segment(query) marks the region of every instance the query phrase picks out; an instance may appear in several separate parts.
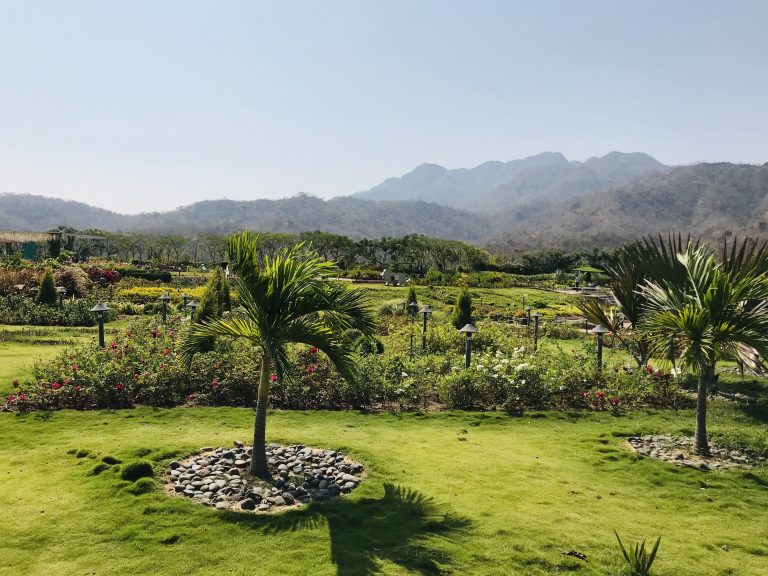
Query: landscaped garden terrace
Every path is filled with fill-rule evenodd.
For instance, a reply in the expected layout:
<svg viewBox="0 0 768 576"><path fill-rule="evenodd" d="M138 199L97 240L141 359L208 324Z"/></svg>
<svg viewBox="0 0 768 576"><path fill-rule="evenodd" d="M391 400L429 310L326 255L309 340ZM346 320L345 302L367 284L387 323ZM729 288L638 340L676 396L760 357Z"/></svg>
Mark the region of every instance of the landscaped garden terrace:
<svg viewBox="0 0 768 576"><path fill-rule="evenodd" d="M607 282L617 295L618 306L597 308L571 296L537 288L469 289L451 286L407 288L335 283L318 306L338 305L332 342L316 323L297 341L284 337L284 358L259 344L267 329L231 322L254 312L253 295L275 304L270 290L259 291L259 276L237 275L253 289L248 296L217 273L182 283L90 285L75 302L87 312L102 297L109 307L104 348L99 348L95 328L0 325L0 386L6 398L0 424L2 538L0 542L0 573L15 574L397 574L630 574L613 530L627 546L646 538L648 550L662 536L652 575L768 575L768 473L763 462L768 453L768 386L726 346L717 351L718 379L707 381L707 455L696 448L698 365L687 361L680 331L672 354L638 326L625 327L633 312L622 299L618 268ZM262 413L269 475L257 470L259 421L253 411L266 380L268 412ZM609 326L598 372L595 323L562 321L578 312ZM58 308L64 325L71 302L42 304L23 294L25 309ZM471 366L465 369L466 336L456 329L471 321L479 331L471 337ZM527 320L526 305L541 313L536 330ZM163 320L156 291L171 297ZM182 293L201 304L195 311L183 305ZM261 273L288 273L272 262ZM348 353L353 371L334 355ZM83 324L95 324L96 314L83 314ZM653 303L645 303L642 312L652 319ZM205 326L231 333L215 336ZM284 255L302 262L301 252Z"/></svg>

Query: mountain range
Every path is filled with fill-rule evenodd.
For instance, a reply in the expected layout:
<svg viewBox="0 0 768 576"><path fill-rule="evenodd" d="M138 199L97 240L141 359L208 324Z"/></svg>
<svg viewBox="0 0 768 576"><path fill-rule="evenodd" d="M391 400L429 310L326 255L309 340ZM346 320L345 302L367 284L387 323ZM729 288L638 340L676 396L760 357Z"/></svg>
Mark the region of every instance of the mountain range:
<svg viewBox="0 0 768 576"><path fill-rule="evenodd" d="M195 235L204 232L224 233L244 228L280 232L319 230L348 235L352 238L394 236L415 233L465 241L507 252L524 249L613 247L644 234L680 231L713 240L734 234L758 234L768 231L768 165L717 163L674 167L666 166L646 154L614 152L582 162L568 161L562 154L549 152L510 162L487 162L474 168L453 170L426 163L401 177L391 178L357 195L324 200L304 194L280 200L210 200L168 211L126 216L80 203L29 195L0 194L0 229L45 230L62 225L116 231Z"/></svg>

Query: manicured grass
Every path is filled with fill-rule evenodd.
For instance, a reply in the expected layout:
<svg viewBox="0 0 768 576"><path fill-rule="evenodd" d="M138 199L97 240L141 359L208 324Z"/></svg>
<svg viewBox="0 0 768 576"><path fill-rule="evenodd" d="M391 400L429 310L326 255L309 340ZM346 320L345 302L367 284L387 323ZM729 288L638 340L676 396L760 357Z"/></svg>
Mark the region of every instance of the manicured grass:
<svg viewBox="0 0 768 576"><path fill-rule="evenodd" d="M114 465L94 476L92 471L107 454L127 462L140 456L154 462L161 472L170 460L203 446L230 445L234 439L249 440L253 413L246 409L212 408L14 415L0 413L0 532L0 574L261 574L362 576L369 574L550 574L619 575L621 565L612 531L618 529L625 541L664 535L655 572L658 576L767 575L768 470L703 473L637 457L624 448L625 435L656 432L690 432L694 420L691 412L633 413L618 417L605 414L534 414L514 419L502 414L388 414L273 412L268 419L269 439L343 449L366 465L368 477L359 489L345 500L274 515L220 512L154 491L134 496ZM747 441L768 447L765 426L715 402L710 420L714 433L738 429ZM572 549L588 554L589 564L562 554ZM93 457L76 457L71 450L90 450Z"/></svg>

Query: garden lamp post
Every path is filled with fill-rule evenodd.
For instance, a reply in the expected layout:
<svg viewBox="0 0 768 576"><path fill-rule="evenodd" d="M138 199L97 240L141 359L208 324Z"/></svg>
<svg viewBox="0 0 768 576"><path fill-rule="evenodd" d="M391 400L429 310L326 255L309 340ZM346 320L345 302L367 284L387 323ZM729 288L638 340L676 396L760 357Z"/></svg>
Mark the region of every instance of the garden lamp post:
<svg viewBox="0 0 768 576"><path fill-rule="evenodd" d="M429 315L432 313L431 309L425 304L420 311L423 315L423 321L422 344L422 352L426 352L427 342L427 323Z"/></svg>
<svg viewBox="0 0 768 576"><path fill-rule="evenodd" d="M414 328L415 318L418 311L418 304L415 302L410 302L407 307L410 314L410 346L409 350L410 358L412 361L414 357Z"/></svg>
<svg viewBox="0 0 768 576"><path fill-rule="evenodd" d="M469 369L471 362L471 337L473 333L479 333L476 327L470 323L468 323L458 331L464 333L465 333L465 369Z"/></svg>
<svg viewBox="0 0 768 576"><path fill-rule="evenodd" d="M542 315L537 311L530 315L534 320L534 344L533 349L535 353L537 351L538 343L539 320Z"/></svg>
<svg viewBox="0 0 768 576"><path fill-rule="evenodd" d="M527 317L527 322L526 326L529 328L530 327L531 319L531 310L532 310L531 306L526 306L525 309Z"/></svg>
<svg viewBox="0 0 768 576"><path fill-rule="evenodd" d="M597 338L597 371L600 372L602 367L602 358L603 336L611 331L605 327L601 325L597 325L592 329L592 333L596 334Z"/></svg>
<svg viewBox="0 0 768 576"><path fill-rule="evenodd" d="M161 315L162 313L162 319L163 323L166 323L167 317L167 306L169 301L170 303L171 298L168 293L164 293L159 299L162 304Z"/></svg>
<svg viewBox="0 0 768 576"><path fill-rule="evenodd" d="M110 309L100 300L90 311L97 314L98 326L98 335L99 347L103 348L105 347L104 332L104 327L105 313Z"/></svg>
<svg viewBox="0 0 768 576"><path fill-rule="evenodd" d="M195 300L193 300L186 304L186 307L190 309L191 313L190 314L190 318L194 318L196 311L199 306L199 303Z"/></svg>
<svg viewBox="0 0 768 576"><path fill-rule="evenodd" d="M188 293L184 292L183 292L181 296L183 301L183 306L185 307L188 305L189 295Z"/></svg>

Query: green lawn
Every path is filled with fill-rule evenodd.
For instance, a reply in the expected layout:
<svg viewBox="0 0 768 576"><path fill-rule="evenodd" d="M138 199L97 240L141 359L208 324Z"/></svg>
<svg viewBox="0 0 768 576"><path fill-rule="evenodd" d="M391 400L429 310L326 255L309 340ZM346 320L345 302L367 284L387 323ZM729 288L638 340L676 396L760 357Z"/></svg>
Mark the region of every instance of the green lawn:
<svg viewBox="0 0 768 576"><path fill-rule="evenodd" d="M501 414L388 414L273 412L268 420L269 439L344 449L367 466L368 477L359 490L342 501L269 516L216 511L165 495L159 490L135 497L113 468L94 476L90 472L105 454L127 460L145 452L161 472L169 460L204 446L229 445L235 439L247 440L251 433L252 410L214 408L12 415L0 413L0 534L0 574L196 574L261 574L362 576L370 574L549 574L618 575L620 564L612 529L617 529L627 541L664 535L655 573L661 576L768 575L768 470L703 473L637 457L624 448L624 436L659 431L690 434L694 416L689 412L637 413L616 417L605 414L536 414L514 419ZM768 447L765 425L715 402L711 420L714 434L738 431L746 441ZM66 452L77 448L94 451L96 458L78 458ZM588 554L589 564L562 554L572 549Z"/></svg>

